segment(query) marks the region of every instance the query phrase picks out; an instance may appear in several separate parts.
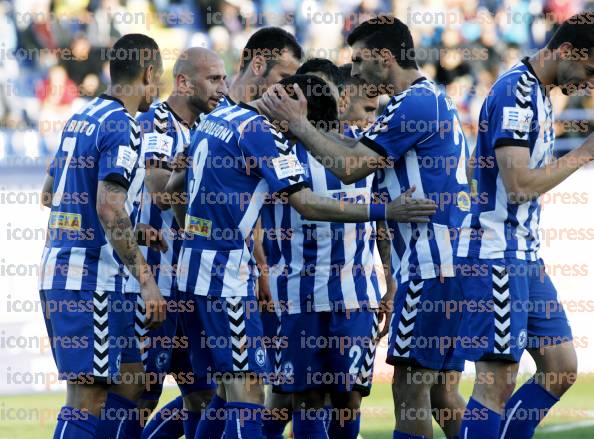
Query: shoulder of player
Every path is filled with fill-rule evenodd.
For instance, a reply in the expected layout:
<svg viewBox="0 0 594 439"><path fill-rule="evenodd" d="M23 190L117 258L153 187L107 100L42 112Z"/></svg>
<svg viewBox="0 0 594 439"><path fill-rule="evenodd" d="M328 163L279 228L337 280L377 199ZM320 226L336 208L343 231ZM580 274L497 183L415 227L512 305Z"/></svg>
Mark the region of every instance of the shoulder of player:
<svg viewBox="0 0 594 439"><path fill-rule="evenodd" d="M97 134L96 144L99 149L100 147L102 137L110 138L115 136L122 141L124 138L129 140L129 145L136 149L140 145L141 133L139 122L126 111L122 109L122 110L110 112L103 117L98 119L100 125Z"/></svg>
<svg viewBox="0 0 594 439"><path fill-rule="evenodd" d="M393 113L402 113L408 119L429 118L434 119L438 112L439 100L441 94L435 85L426 79L412 85L404 91L391 97L384 112L384 115L389 115Z"/></svg>
<svg viewBox="0 0 594 439"><path fill-rule="evenodd" d="M487 99L487 103L493 105L500 99L506 99L519 97L521 100L530 99L538 87L538 81L530 71L521 65L518 65L501 75L492 86Z"/></svg>

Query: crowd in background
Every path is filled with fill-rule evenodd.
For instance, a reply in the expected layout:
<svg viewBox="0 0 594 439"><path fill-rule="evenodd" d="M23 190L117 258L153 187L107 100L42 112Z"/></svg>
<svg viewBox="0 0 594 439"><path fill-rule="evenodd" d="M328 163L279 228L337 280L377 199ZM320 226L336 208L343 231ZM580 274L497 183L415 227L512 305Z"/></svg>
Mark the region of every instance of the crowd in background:
<svg viewBox="0 0 594 439"><path fill-rule="evenodd" d="M156 39L162 49L168 85L173 61L183 48L197 45L210 47L223 57L230 79L236 71L240 52L252 31L263 26L281 26L294 33L305 49L306 57L327 57L340 64L349 62L350 54L344 38L356 24L378 13L391 12L410 26L415 41L417 61L426 75L445 88L457 105L469 138L473 141L476 131L476 121L481 104L494 80L522 57L542 46L558 24L580 10L594 9L594 1L562 0L288 0L32 0L7 1L0 2L0 162L9 158L35 159L50 156L57 147L62 126L72 111L103 91L110 80L105 50L123 33L143 32ZM557 135L563 140L581 137L593 130L594 96L594 91L589 96L569 97L553 92L552 99L558 120ZM583 123L576 128L575 119L586 119Z"/></svg>

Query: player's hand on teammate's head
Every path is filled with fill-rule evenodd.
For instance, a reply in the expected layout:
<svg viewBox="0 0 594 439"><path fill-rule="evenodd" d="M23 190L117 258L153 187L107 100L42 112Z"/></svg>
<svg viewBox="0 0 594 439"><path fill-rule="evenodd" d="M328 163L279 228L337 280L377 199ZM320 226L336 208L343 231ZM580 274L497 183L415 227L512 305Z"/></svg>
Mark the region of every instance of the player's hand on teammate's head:
<svg viewBox="0 0 594 439"><path fill-rule="evenodd" d="M145 328L150 330L155 329L161 326L165 320L167 309L167 302L163 297L157 285L151 276L152 281L147 282L141 286L141 293L145 306Z"/></svg>
<svg viewBox="0 0 594 439"><path fill-rule="evenodd" d="M293 84L293 97L291 97L283 85L279 84L275 84L268 89L264 94L261 99L264 108L268 116L278 121L286 121L290 124L294 122L298 122L307 118L307 100L301 89L297 84Z"/></svg>
<svg viewBox="0 0 594 439"><path fill-rule="evenodd" d="M430 221L430 217L436 212L437 206L435 202L431 200L422 198L413 198L412 193L417 189L414 185L408 189L397 198L388 204L386 213L387 219L405 223L409 223L413 222L418 223L427 223Z"/></svg>
<svg viewBox="0 0 594 439"><path fill-rule="evenodd" d="M165 253L168 249L168 245L162 233L151 226L147 224L142 223L138 223L136 226L135 232L138 245L150 247L152 250L161 252Z"/></svg>

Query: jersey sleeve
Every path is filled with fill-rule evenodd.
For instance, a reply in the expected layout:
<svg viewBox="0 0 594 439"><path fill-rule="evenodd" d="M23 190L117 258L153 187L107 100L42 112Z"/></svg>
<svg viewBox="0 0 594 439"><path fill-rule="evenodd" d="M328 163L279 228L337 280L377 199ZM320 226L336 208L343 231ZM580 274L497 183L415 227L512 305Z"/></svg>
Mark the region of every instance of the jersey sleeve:
<svg viewBox="0 0 594 439"><path fill-rule="evenodd" d="M143 113L137 120L140 126L142 135L141 156L142 162L154 167L170 168L176 153L175 148L177 141L177 134L175 128L171 122L171 118L167 112L159 107L153 111Z"/></svg>
<svg viewBox="0 0 594 439"><path fill-rule="evenodd" d="M488 129L490 145L492 149L502 146L519 146L530 147L529 136L531 132L538 129L535 122L536 108L536 100L533 92L536 82L526 72L520 75L510 76L510 80L502 81L494 87L487 101L485 119L480 121L487 126L479 126L479 129Z"/></svg>
<svg viewBox="0 0 594 439"><path fill-rule="evenodd" d="M396 161L416 145L427 140L438 131L438 122L439 118L437 97L426 89L422 88L423 92L417 91L411 92L403 97L398 95L392 97L383 113L363 135L360 140L364 144L384 157Z"/></svg>
<svg viewBox="0 0 594 439"><path fill-rule="evenodd" d="M273 126L261 117L257 117L247 125L241 134L239 144L244 156L247 168L255 168L262 178L266 180L272 193L284 192L290 194L298 191L307 185L304 179L304 170L295 152L294 145L290 144L284 135L275 130Z"/></svg>
<svg viewBox="0 0 594 439"><path fill-rule="evenodd" d="M137 165L138 157L138 152L140 145L140 130L135 120L121 113L121 117L105 119L99 129L97 141L97 147L99 151L98 166L98 180L103 181L110 181L120 185L127 190L130 185L134 170Z"/></svg>

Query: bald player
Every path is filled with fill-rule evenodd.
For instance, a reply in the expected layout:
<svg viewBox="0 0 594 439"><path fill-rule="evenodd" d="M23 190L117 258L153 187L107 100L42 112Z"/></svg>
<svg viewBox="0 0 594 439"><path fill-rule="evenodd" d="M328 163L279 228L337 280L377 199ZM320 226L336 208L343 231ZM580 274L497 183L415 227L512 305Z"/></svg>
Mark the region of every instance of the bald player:
<svg viewBox="0 0 594 439"><path fill-rule="evenodd" d="M144 174L144 178L140 177L137 197L132 216L135 223L152 226L144 230L160 231L158 236L139 236L145 258L150 265L161 293L168 302L167 319L158 330L147 330L142 319L144 305L137 282L129 282L126 286L126 297L131 309L136 308L134 323L135 336L140 341L140 353L144 370L144 377L134 381L138 406L142 410L139 419L145 419L157 405L166 375L171 373L178 384L182 396L168 405L167 412L158 413L142 433L142 437L161 437L151 433L157 428L166 437L179 437L184 434L193 439L200 416L201 409L208 404L214 391L214 385L194 379L187 349L187 338L180 332L179 317L185 309L184 299L177 290L175 272L181 241L180 227L171 208L170 201L164 194L164 189L171 173L171 164L175 155L186 148L200 115L214 109L227 91L224 64L217 54L205 48L189 48L180 55L173 68L173 93L163 102L153 105L148 112L142 114L137 119L141 128L142 138L141 158L139 162L139 173ZM126 438L140 438L142 422L131 420L124 429Z"/></svg>

